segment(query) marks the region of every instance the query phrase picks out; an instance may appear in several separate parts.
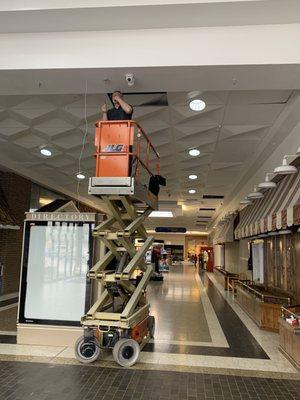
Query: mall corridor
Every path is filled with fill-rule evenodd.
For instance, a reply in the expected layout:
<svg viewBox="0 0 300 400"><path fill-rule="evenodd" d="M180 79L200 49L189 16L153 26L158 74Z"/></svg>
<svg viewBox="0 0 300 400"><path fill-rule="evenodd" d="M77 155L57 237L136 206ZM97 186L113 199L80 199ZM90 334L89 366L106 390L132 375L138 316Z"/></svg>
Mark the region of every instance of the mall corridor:
<svg viewBox="0 0 300 400"><path fill-rule="evenodd" d="M300 0L0 0L0 400L300 400Z"/></svg>

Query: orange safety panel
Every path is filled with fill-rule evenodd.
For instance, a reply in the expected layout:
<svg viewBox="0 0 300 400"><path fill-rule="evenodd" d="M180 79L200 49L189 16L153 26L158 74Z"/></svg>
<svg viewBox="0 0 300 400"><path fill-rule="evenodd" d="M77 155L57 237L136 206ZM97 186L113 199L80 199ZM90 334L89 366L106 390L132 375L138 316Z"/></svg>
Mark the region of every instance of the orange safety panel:
<svg viewBox="0 0 300 400"><path fill-rule="evenodd" d="M139 343L141 343L143 340L146 335L147 337L148 331L148 317L147 317L137 325L131 329L131 338L135 340Z"/></svg>
<svg viewBox="0 0 300 400"><path fill-rule="evenodd" d="M118 121L110 122L108 122L99 124L96 128L95 134L96 156L96 177L126 177L130 176L130 161L132 157L129 153L131 153L133 144L134 134L134 127L130 121Z"/></svg>

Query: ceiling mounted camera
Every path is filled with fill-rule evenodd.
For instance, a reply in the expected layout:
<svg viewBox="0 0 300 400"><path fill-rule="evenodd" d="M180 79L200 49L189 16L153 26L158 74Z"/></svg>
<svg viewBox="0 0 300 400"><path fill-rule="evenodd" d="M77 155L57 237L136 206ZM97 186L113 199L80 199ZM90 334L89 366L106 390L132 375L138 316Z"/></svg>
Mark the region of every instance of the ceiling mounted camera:
<svg viewBox="0 0 300 400"><path fill-rule="evenodd" d="M134 74L130 73L127 73L125 76L126 81L128 85L128 86L132 86L136 83L135 82Z"/></svg>

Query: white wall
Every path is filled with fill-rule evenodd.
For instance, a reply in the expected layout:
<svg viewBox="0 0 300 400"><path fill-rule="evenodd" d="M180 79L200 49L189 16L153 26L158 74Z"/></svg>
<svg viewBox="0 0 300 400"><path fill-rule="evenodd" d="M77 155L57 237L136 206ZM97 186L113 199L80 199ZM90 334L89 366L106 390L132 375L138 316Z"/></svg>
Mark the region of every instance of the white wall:
<svg viewBox="0 0 300 400"><path fill-rule="evenodd" d="M182 235L178 234L159 234L155 233L153 235L155 239L164 240L166 245L167 244L176 245L180 245L184 246L185 244L185 236L183 233ZM152 237L152 234L151 235Z"/></svg>
<svg viewBox="0 0 300 400"><path fill-rule="evenodd" d="M241 279L251 279L252 275L252 271L248 271L248 259L249 255L248 246L248 240L242 240L229 243L225 243L225 267L227 271L239 274Z"/></svg>
<svg viewBox="0 0 300 400"><path fill-rule="evenodd" d="M224 265L224 246L222 245L215 245L213 246L214 254L214 266L219 266L223 267Z"/></svg>

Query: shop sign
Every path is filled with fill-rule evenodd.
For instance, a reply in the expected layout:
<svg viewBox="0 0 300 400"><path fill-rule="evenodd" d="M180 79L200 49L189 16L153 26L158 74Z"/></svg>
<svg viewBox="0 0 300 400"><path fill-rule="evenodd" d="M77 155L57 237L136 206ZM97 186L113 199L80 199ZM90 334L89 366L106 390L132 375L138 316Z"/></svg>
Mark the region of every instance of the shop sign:
<svg viewBox="0 0 300 400"><path fill-rule="evenodd" d="M74 213L62 212L44 213L35 212L31 213L26 213L26 220L29 221L60 221L81 222L94 222L95 220L95 213Z"/></svg>
<svg viewBox="0 0 300 400"><path fill-rule="evenodd" d="M182 227L156 227L155 230L155 232L160 233L186 233L186 228Z"/></svg>

